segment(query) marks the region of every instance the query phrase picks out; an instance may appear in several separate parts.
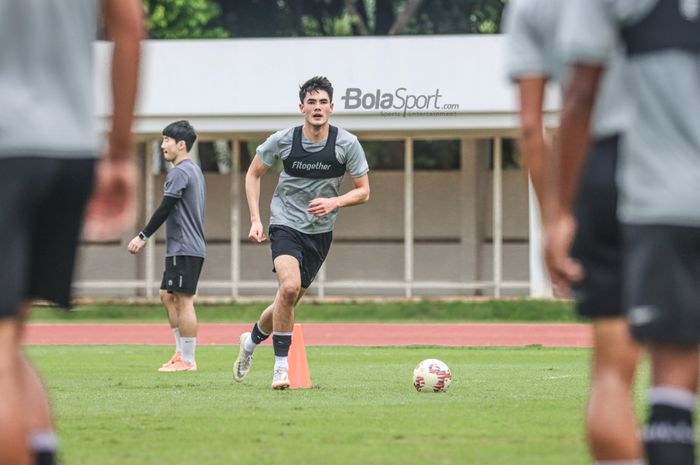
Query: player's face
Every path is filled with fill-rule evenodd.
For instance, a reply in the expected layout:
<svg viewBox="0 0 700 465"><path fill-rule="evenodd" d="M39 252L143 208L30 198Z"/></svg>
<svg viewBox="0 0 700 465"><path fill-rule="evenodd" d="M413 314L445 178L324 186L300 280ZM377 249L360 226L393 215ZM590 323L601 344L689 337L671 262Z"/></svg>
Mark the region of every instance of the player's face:
<svg viewBox="0 0 700 465"><path fill-rule="evenodd" d="M174 139L167 136L163 136L161 147L164 157L168 161L173 161L177 156L179 152L177 145Z"/></svg>
<svg viewBox="0 0 700 465"><path fill-rule="evenodd" d="M305 121L311 125L317 127L324 126L328 121L329 117L333 110L333 105L327 92L322 90L307 93L302 104L300 104L300 108L305 117Z"/></svg>

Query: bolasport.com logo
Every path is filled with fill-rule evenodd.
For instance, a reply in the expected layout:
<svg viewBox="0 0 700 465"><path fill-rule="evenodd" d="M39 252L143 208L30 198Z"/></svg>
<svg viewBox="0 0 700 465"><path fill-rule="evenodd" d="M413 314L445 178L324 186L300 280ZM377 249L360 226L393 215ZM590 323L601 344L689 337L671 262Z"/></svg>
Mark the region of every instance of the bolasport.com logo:
<svg viewBox="0 0 700 465"><path fill-rule="evenodd" d="M347 88L341 99L344 103L344 110L379 110L382 116L449 116L456 115L460 104L443 103L443 96L438 88L434 92L421 94L411 93L406 87L401 87L392 92L386 92L380 89L368 91L358 88Z"/></svg>

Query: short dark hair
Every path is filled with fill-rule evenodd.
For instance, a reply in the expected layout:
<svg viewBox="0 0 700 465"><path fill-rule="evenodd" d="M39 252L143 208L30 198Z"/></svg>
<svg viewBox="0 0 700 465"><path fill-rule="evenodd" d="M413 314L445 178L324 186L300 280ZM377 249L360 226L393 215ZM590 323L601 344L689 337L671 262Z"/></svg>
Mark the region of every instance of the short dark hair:
<svg viewBox="0 0 700 465"><path fill-rule="evenodd" d="M172 138L177 142L181 141L185 141L186 145L186 149L189 153L197 138L197 135L194 129L187 120L181 120L172 123L165 127L162 132L162 135Z"/></svg>
<svg viewBox="0 0 700 465"><path fill-rule="evenodd" d="M321 91L325 91L327 92L331 102L333 101L333 88L331 83L326 77L320 76L315 76L306 81L305 83L300 86L299 95L300 101L302 104L307 93L311 93Z"/></svg>

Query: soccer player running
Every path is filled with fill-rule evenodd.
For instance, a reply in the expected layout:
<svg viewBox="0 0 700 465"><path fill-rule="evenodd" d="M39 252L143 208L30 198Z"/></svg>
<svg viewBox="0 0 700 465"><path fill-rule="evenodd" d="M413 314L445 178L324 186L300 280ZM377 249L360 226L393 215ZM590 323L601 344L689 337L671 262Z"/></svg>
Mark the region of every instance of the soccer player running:
<svg viewBox="0 0 700 465"><path fill-rule="evenodd" d="M240 350L233 367L233 380L242 381L250 369L255 348L272 334L275 358L272 389L285 389L289 387L287 355L291 344L295 306L311 284L329 252L335 220L340 208L368 202L370 191L367 160L357 137L346 131L329 124L329 117L333 110L333 87L326 77L313 77L304 83L299 90L300 110L304 117L304 125L277 131L257 148L256 154L246 174L246 194L251 217L250 239L258 244L266 240L259 210L260 180L277 158L282 160L284 168L272 198L269 234L271 244L273 267L278 279L278 289L273 303L264 310L250 332L240 335ZM354 188L343 195L339 195L340 184L346 171L350 174Z"/></svg>
<svg viewBox="0 0 700 465"><path fill-rule="evenodd" d="M188 121L182 120L171 123L163 130L161 147L165 159L174 165L166 177L162 202L143 229L128 244L129 253L137 254L156 231L166 220L166 250L165 267L160 289L160 298L166 309L170 326L175 338L176 347L173 356L158 369L163 372L197 371L195 358L197 327L197 319L194 304L194 298L206 251L206 244L204 236L204 222L206 198L206 188L203 174L199 166L191 160L189 153L197 138L195 131Z"/></svg>
<svg viewBox="0 0 700 465"><path fill-rule="evenodd" d="M47 0L0 0L0 165L0 243L3 265L0 269L0 452L0 463L16 465L50 465L55 463L56 441L48 399L38 375L25 358L20 342L32 299L43 299L64 307L70 306L75 257L81 226L90 196L94 189L85 225L91 239L114 238L131 226L136 210L136 170L133 158L131 128L137 86L143 11L141 2L132 0ZM98 163L101 143L94 114L92 53L100 16L104 19L107 36L113 40L112 69L113 110L111 128L101 162Z"/></svg>
<svg viewBox="0 0 700 465"><path fill-rule="evenodd" d="M623 82L623 56L619 50L611 48L605 58L608 68L603 79L603 92L596 104L594 120L589 132L583 132L582 148L591 140L588 162L578 188L577 201L565 225L567 234L574 235L572 254L576 261L573 287L577 313L592 320L594 346L591 387L586 419L587 433L590 451L597 463L641 464L642 454L632 402L632 386L640 350L629 334L622 304L622 258L621 235L616 215L617 195L615 176L621 134L631 119L630 103ZM510 77L517 83L520 95L521 135L521 148L538 197L546 232L557 203L555 189L556 165L544 138L542 110L546 85L551 79L563 84L570 73L559 52L560 35L570 30L568 23L571 4L569 0L512 0L508 6L506 26L508 33L508 69ZM552 274L558 289L567 293L569 284Z"/></svg>
<svg viewBox="0 0 700 465"><path fill-rule="evenodd" d="M649 414L643 436L646 458L649 465L690 465L695 463L693 413L695 408L698 377L698 344L700 336L700 201L698 190L700 183L700 4L695 0L572 0L572 21L563 46L576 64L574 74L567 89L560 130L562 159L560 191L561 200L548 246L553 270L562 281L573 281L578 273L567 252L574 185L585 182L579 174L586 161L584 150L592 108L615 36L622 37L627 53L627 80L636 110L623 139L618 177L620 189L618 215L623 225L623 299L633 337L648 347L652 364L652 379L648 398ZM596 202L596 198L590 196L581 201Z"/></svg>

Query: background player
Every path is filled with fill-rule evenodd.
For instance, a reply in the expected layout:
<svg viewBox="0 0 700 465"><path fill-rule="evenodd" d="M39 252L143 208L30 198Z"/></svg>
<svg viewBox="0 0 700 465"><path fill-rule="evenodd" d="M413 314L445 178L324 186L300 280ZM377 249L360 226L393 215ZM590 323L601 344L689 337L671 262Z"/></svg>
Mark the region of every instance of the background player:
<svg viewBox="0 0 700 465"><path fill-rule="evenodd" d="M689 465L695 463L693 415L698 374L698 343L700 339L700 292L696 283L700 278L700 197L696 194L700 177L700 10L699 2L682 0L576 0L572 5L574 19L564 44L578 64L567 92L561 126L562 176L569 181L560 184L561 208L558 217L569 215L573 196L571 185L576 183L585 160L582 144L603 71L616 37L622 36L628 57L627 80L637 110L625 134L621 152L619 217L624 225L624 300L633 336L648 346L652 363L652 384L649 394L650 413L644 433L645 450L649 464ZM561 278L570 279L573 274L567 255L566 234L555 230L552 239L553 262Z"/></svg>
<svg viewBox="0 0 700 465"><path fill-rule="evenodd" d="M241 335L239 353L233 367L233 378L241 382L250 369L254 349L272 333L275 359L272 387L279 390L289 387L287 355L291 344L295 306L311 284L327 256L332 240L332 233L338 209L368 202L370 189L367 163L364 152L357 138L345 130L330 125L329 117L333 109L333 87L325 77L314 77L304 83L299 90L300 110L304 116L304 124L277 132L260 145L246 175L246 192L251 218L250 240L260 243L266 240L259 212L260 180L277 158L283 160L284 168L272 199L269 233L274 267L279 285L275 300L263 313L250 332ZM343 195L339 195L339 187L346 171L350 174L354 188Z"/></svg>
<svg viewBox="0 0 700 465"><path fill-rule="evenodd" d="M206 253L206 244L204 236L204 223L206 196L205 180L200 167L190 159L189 154L196 140L196 132L189 122L182 120L170 124L163 131L163 140L161 146L165 159L173 163L173 168L168 172L165 183L163 200L148 223L128 245L128 250L133 254L137 254L159 227L166 221L166 249L165 268L161 284L160 297L166 309L170 325L176 341L176 349L172 357L158 369L163 372L196 371L197 367L195 359L197 320L194 303L197 286Z"/></svg>
<svg viewBox="0 0 700 465"><path fill-rule="evenodd" d="M0 0L0 176L0 243L3 265L0 271L0 438L0 463L16 465L36 464L49 465L55 462L56 441L47 396L36 372L28 363L20 347L20 339L32 298L42 299L67 307L71 302L71 286L77 245L86 205L95 187L85 224L88 238L101 239L118 237L134 219L137 174L133 160L131 130L137 85L143 10L140 1L131 0ZM97 164L101 144L94 113L92 57L100 16L104 18L106 36L114 41L112 57L112 92L113 100L111 128L101 162Z"/></svg>
<svg viewBox="0 0 700 465"><path fill-rule="evenodd" d="M510 77L517 83L520 95L521 133L521 149L530 172L544 218L545 232L554 227L565 228L569 238L575 233L572 267L572 282L562 280L554 267L551 274L560 291L567 291L573 283L577 313L592 320L594 347L591 389L586 421L590 450L597 463L619 462L627 464L641 464L641 450L631 398L636 364L639 356L639 349L629 335L621 301L622 283L622 253L620 232L616 214L617 192L615 177L620 136L631 118L630 105L623 84L623 58L619 50L612 50L608 58L609 68L604 77L603 92L596 106L593 126L580 143L585 147L590 136L592 142L589 157L582 180L579 184L578 200L573 214L562 221L553 223L552 213L558 203L556 195L556 160L550 156L552 148L545 143L542 111L546 86L551 79L563 84L569 75L568 68L560 53L558 36L571 28L567 25L571 4L565 0L512 0L508 6L507 20L508 40L508 65Z"/></svg>

